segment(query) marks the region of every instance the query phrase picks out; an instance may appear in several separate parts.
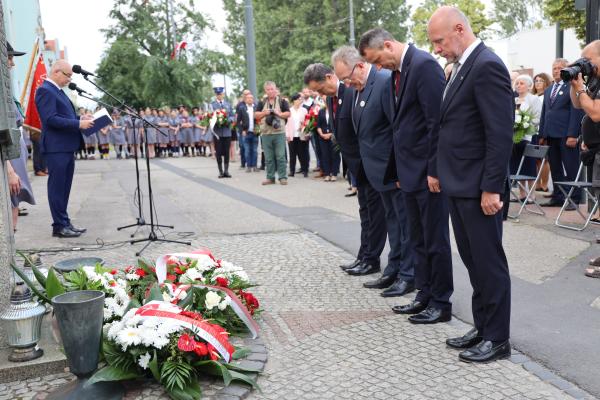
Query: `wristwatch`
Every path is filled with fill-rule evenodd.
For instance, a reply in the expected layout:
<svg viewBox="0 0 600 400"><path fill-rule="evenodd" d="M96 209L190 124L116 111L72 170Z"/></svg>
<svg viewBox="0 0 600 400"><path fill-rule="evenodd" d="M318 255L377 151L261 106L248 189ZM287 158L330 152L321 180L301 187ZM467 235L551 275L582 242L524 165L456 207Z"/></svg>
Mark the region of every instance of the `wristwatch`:
<svg viewBox="0 0 600 400"><path fill-rule="evenodd" d="M586 90L584 89L580 89L582 90L578 90L576 93L576 98L579 99L579 98L582 93L586 93Z"/></svg>

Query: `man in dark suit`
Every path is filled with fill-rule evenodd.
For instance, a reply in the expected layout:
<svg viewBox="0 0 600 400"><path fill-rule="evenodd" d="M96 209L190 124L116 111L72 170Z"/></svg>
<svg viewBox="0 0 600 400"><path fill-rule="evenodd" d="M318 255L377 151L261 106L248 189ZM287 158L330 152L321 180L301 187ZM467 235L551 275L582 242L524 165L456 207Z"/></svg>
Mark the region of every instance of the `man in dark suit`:
<svg viewBox="0 0 600 400"><path fill-rule="evenodd" d="M499 57L476 38L465 15L455 7L443 6L433 13L428 25L428 34L435 52L454 64L452 73L442 96L438 145L437 167L441 188L448 196L452 223L460 256L468 270L473 289L472 309L475 328L462 337L445 341L450 347L464 349L459 356L460 360L470 362L486 362L510 356L511 350L509 340L511 284L507 261L502 244L502 195L505 190L511 152L514 115L514 100L508 71Z"/></svg>
<svg viewBox="0 0 600 400"><path fill-rule="evenodd" d="M245 146L245 142L242 136L242 129L238 126L236 128L237 132L240 155L240 169L246 168L246 154L244 146ZM245 100L247 95L251 93L248 89L243 90L239 100L236 106L235 110L236 119L242 108L246 109L246 104Z"/></svg>
<svg viewBox="0 0 600 400"><path fill-rule="evenodd" d="M330 120L334 121L333 130L336 140L339 145L343 158L352 174L357 177L359 210L361 225L361 244L355 262L340 266L344 270L353 270L357 268L366 273L380 265L380 256L384 248L388 232L380 227L385 226L385 215L381 198L379 194L369 183L365 176L360 155L359 144L352 121L352 103L355 93L353 88L344 86L339 80L330 67L320 63L308 65L304 72L304 83L312 90L327 96L327 109L330 114ZM382 288L389 286L381 286L379 282L372 283L366 282L365 287Z"/></svg>
<svg viewBox="0 0 600 400"><path fill-rule="evenodd" d="M414 291L414 267L408 235L408 227L402 191L396 186L396 182L384 183L383 179L386 171L393 139L392 123L393 119L389 87L390 83L390 74L386 71L377 71L374 66L364 61L356 49L348 46L343 46L334 52L332 59L335 73L342 82L355 88L356 94L353 102L352 121L358 138L361 158L366 177L371 185L381 196L385 211L385 217L390 245L390 252L388 264L382 275L381 281L386 283L395 280L392 286L382 293L383 296L398 296ZM352 274L354 270L347 271Z"/></svg>
<svg viewBox="0 0 600 400"><path fill-rule="evenodd" d="M569 96L571 84L567 82L563 82L560 76L560 70L568 66L568 61L564 59L556 59L552 66L552 72L554 83L545 90L542 111L540 119L539 132L541 138L539 143L549 145L548 156L553 182L574 181L580 164L579 152L577 141L580 131L581 122L584 115L583 110L575 109ZM562 207L565 199L562 191L555 187L549 202L540 205L545 206L551 206ZM572 198L577 204L580 200L580 190L573 192ZM576 209L573 205L569 204L568 209Z"/></svg>
<svg viewBox="0 0 600 400"><path fill-rule="evenodd" d="M255 134L259 131L254 116L255 107L253 94L248 90L244 97L244 101L238 104L237 119L237 124L240 143L244 141L244 147L246 166L246 172L258 171L257 166L257 154L258 136Z"/></svg>
<svg viewBox="0 0 600 400"><path fill-rule="evenodd" d="M72 103L62 89L70 83L73 72L71 66L64 60L57 60L52 66L50 73L42 85L36 90L35 101L42 125L42 140L41 147L46 159L49 173L48 182L48 199L53 220L53 236L60 237L78 237L87 230L73 226L67 213L67 209L74 172L75 160L75 153L79 148L82 140L81 129L86 129L94 126L91 117L78 117Z"/></svg>
<svg viewBox="0 0 600 400"><path fill-rule="evenodd" d="M398 181L404 196L409 224L409 234L415 258L415 283L419 290L414 301L407 305L393 307L394 312L402 314L417 314L409 317L409 322L425 324L449 321L451 317L450 297L453 292L452 266L449 234L447 198L441 194L436 165L440 106L445 83L443 71L436 60L428 53L413 46L396 41L389 32L379 28L364 33L360 39L359 50L364 58L375 65L393 71L390 89L394 118L393 122L394 142L388 170L392 172L393 179Z"/></svg>

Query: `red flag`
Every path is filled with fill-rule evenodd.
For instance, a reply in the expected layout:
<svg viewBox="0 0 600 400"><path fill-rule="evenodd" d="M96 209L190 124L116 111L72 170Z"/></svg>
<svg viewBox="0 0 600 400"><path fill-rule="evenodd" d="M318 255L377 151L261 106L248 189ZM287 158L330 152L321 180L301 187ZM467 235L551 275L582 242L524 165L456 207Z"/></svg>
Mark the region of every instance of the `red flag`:
<svg viewBox="0 0 600 400"><path fill-rule="evenodd" d="M35 96L37 89L43 82L46 78L47 72L42 55L40 55L35 70L28 100L26 114L24 123L24 127L29 129L30 131L40 133L41 131L41 123L38 111L35 102Z"/></svg>
<svg viewBox="0 0 600 400"><path fill-rule="evenodd" d="M183 41L178 43L174 49L171 54L171 60L173 60L176 58L178 58L181 52L186 50L187 44L187 42Z"/></svg>

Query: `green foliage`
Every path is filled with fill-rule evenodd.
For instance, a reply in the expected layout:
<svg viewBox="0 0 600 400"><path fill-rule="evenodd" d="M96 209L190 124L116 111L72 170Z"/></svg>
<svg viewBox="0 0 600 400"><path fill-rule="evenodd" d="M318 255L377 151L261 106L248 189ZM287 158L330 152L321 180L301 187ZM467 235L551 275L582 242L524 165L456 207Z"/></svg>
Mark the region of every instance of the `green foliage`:
<svg viewBox="0 0 600 400"><path fill-rule="evenodd" d="M277 84L281 92L286 95L300 90L303 86L302 74L308 64L316 62L330 63L330 55L336 48L349 43L349 14L347 1L335 0L293 2L281 0L254 0L254 23L256 52L258 97L262 97L262 85L267 80L272 80ZM406 40L409 8L404 0L354 0L355 33L357 44L362 33L376 26L381 26L390 31L399 40ZM234 51L230 58L232 67L231 73L238 73L240 78L245 77L245 57L244 12L243 4L238 0L223 0L229 25L223 39Z"/></svg>
<svg viewBox="0 0 600 400"><path fill-rule="evenodd" d="M158 357L156 349L154 349L153 356L152 360L149 362L148 367L150 370L153 376L156 381L160 382L161 380L160 368L158 362Z"/></svg>
<svg viewBox="0 0 600 400"><path fill-rule="evenodd" d="M167 392L173 400L196 400L201 398L202 392L199 384L196 378L192 377L189 382L186 382L186 386L182 389L176 387L169 389L167 387Z"/></svg>
<svg viewBox="0 0 600 400"><path fill-rule="evenodd" d="M550 19L554 23L560 23L562 29L574 28L576 33L577 38L583 42L585 39L585 26L586 24L585 11L575 10L575 1L555 0L543 0L543 10L546 17Z"/></svg>
<svg viewBox="0 0 600 400"><path fill-rule="evenodd" d="M207 373L211 375L217 376L222 378L225 386L229 386L229 385L232 380L232 376L230 372L225 365L215 361L211 360L205 360L194 363L195 370L201 371Z"/></svg>
<svg viewBox="0 0 600 400"><path fill-rule="evenodd" d="M420 6L416 8L411 17L413 26L411 34L414 42L417 46L427 49L430 45L427 34L427 24L434 11L441 6L446 5L456 6L469 18L474 34L483 39L488 28L492 24L492 20L488 19L485 14L485 5L479 0L425 0Z"/></svg>
<svg viewBox="0 0 600 400"><path fill-rule="evenodd" d="M56 296L65 293L65 290L62 284L56 275L55 271L52 266L49 270L46 282L46 291L47 297L51 300Z"/></svg>
<svg viewBox="0 0 600 400"><path fill-rule="evenodd" d="M158 284L159 283L154 283L156 284L153 284L149 292L147 297L144 302L145 304L150 302L153 301L164 301L163 296Z"/></svg>
<svg viewBox="0 0 600 400"><path fill-rule="evenodd" d="M142 377L134 370L125 370L109 365L99 370L85 383L85 387L97 382L108 381L117 381L134 379Z"/></svg>
<svg viewBox="0 0 600 400"><path fill-rule="evenodd" d="M102 342L102 353L104 358L109 365L117 369L123 370L125 371L135 369L134 361L133 360L129 353L122 352L111 342L106 340Z"/></svg>
<svg viewBox="0 0 600 400"><path fill-rule="evenodd" d="M178 362L168 360L163 363L161 370L161 381L167 390L171 391L175 388L178 388L183 391L186 386L186 382L191 381L194 376L194 370L192 366L181 360Z"/></svg>
<svg viewBox="0 0 600 400"><path fill-rule="evenodd" d="M492 12L492 18L498 25L498 31L503 36L510 36L524 29L538 28L542 25L541 16L542 0L493 0L494 8Z"/></svg>
<svg viewBox="0 0 600 400"><path fill-rule="evenodd" d="M42 302L47 304L51 304L51 300L44 291L40 291L21 269L16 266L12 261L11 263L11 267L17 274L33 292L38 298Z"/></svg>

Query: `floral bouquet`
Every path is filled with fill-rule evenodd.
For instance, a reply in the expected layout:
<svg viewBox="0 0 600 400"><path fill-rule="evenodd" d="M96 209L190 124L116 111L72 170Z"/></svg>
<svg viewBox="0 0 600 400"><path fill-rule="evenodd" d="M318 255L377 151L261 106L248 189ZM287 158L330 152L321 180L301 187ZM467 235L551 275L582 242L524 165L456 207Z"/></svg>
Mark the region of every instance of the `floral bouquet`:
<svg viewBox="0 0 600 400"><path fill-rule="evenodd" d="M214 112L216 116L216 120L215 127L220 128L225 128L230 126L230 122L229 120L227 111L223 109L219 109Z"/></svg>
<svg viewBox="0 0 600 400"><path fill-rule="evenodd" d="M210 126L210 122L212 118L213 114L214 113L208 112L204 112L202 115L202 117L199 122L200 127L207 128Z"/></svg>
<svg viewBox="0 0 600 400"><path fill-rule="evenodd" d="M130 309L121 320L104 325L104 338L102 346L102 353L106 366L99 370L91 377L89 382L129 380L145 377L152 377L163 386L171 398L176 400L199 399L202 393L197 378L205 373L221 377L226 386L235 380L244 382L258 389L257 383L243 372L255 373L259 371L239 367L229 362L248 354L243 350L236 350L229 341L227 331L220 326L206 321L201 314L184 310L171 304L159 301L151 301L142 307Z"/></svg>
<svg viewBox="0 0 600 400"><path fill-rule="evenodd" d="M514 131L513 138L513 143L517 144L521 142L526 135L534 135L536 132L535 126L533 122L534 117L532 113L526 110L517 109L515 113Z"/></svg>
<svg viewBox="0 0 600 400"><path fill-rule="evenodd" d="M305 135L311 135L315 131L317 127L317 122L318 116L320 109L320 105L316 104L310 108L306 115L302 125L303 131Z"/></svg>

